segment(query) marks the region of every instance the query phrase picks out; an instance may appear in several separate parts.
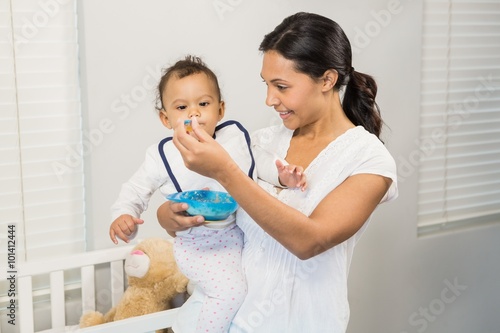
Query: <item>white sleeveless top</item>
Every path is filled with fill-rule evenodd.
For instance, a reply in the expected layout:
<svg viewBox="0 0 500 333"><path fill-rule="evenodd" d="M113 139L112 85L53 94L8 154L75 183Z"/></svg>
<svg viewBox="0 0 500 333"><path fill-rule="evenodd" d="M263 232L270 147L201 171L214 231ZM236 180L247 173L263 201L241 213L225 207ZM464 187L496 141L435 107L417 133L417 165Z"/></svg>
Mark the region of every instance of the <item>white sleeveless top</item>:
<svg viewBox="0 0 500 333"><path fill-rule="evenodd" d="M307 260L300 260L263 231L241 208L235 220L245 234L245 243L243 253L243 265L248 285L248 294L243 304L233 321L230 332L253 332L266 333L287 332L342 333L346 331L349 315L349 308L347 294L347 277L355 244L367 226L368 222L351 238L321 254ZM259 179L259 185L281 201L297 209L306 215L310 215L321 200L349 176L362 173L378 174L392 179L393 183L381 202L392 200L397 197L397 185L396 166L393 158L377 137L359 126L349 130L328 145L312 162L305 171L309 188L304 192L297 189L284 189L278 194L274 186ZM280 125L257 131L252 137L252 146L256 145L282 158L286 156L293 132Z"/></svg>

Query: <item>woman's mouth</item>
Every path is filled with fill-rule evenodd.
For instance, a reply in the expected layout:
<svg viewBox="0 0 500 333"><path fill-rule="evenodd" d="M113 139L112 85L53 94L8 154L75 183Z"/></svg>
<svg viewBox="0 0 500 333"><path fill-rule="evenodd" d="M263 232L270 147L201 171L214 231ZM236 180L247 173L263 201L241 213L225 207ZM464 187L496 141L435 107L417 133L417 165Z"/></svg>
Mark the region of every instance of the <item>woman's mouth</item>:
<svg viewBox="0 0 500 333"><path fill-rule="evenodd" d="M292 111L278 111L279 115L281 119L287 119L292 113Z"/></svg>

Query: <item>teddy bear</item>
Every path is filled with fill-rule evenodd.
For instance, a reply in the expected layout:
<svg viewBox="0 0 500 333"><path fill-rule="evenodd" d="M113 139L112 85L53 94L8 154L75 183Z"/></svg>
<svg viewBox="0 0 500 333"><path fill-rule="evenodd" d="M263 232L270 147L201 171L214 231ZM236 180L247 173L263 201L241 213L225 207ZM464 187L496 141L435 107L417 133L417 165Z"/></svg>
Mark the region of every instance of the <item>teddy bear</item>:
<svg viewBox="0 0 500 333"><path fill-rule="evenodd" d="M80 319L80 328L87 327L151 313L171 309L170 301L178 295L185 292L189 281L180 271L174 259L172 242L159 238L149 238L138 243L127 256L125 260L125 271L127 275L128 285L120 302L105 314L95 311L84 313Z"/></svg>

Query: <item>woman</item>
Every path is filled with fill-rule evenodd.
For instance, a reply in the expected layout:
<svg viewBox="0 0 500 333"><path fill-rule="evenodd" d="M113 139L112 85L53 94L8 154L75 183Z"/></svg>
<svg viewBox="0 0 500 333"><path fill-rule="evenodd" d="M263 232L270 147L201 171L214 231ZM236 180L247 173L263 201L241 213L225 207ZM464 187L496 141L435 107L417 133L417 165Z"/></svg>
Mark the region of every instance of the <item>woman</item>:
<svg viewBox="0 0 500 333"><path fill-rule="evenodd" d="M282 125L260 130L253 135L252 144L263 148L285 159L288 163L303 166L308 183L306 191L278 188L260 180L256 183L242 172L224 150L194 122L193 126L197 139L181 131L175 131L174 140L188 168L218 181L238 202L244 211L240 211L236 221L245 234L243 265L248 286L248 295L232 322L230 332L346 332L349 315L347 292L347 277L354 247L375 208L382 202L394 199L397 195L395 162L379 139L382 123L375 99L377 87L372 77L354 70L351 64L352 53L349 41L339 25L324 16L307 13L298 13L287 18L264 38L260 46L263 56L261 76L268 87L266 104L274 107L283 121ZM158 210L159 223L170 233L202 224L204 218L184 216L185 204L174 204L166 202ZM345 86L344 98L341 102L340 89Z"/></svg>

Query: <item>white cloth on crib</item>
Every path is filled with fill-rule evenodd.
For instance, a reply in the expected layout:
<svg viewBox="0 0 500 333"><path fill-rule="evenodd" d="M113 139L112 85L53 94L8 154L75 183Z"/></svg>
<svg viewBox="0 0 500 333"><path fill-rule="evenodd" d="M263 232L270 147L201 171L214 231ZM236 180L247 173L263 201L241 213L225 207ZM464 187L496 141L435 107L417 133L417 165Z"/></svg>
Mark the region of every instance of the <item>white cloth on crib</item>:
<svg viewBox="0 0 500 333"><path fill-rule="evenodd" d="M191 310L189 311L179 311L176 318L175 322L172 328L175 333L191 333L196 331L196 327L198 320L203 304L205 297L204 293L200 286L195 285L192 295L190 296L182 306Z"/></svg>

